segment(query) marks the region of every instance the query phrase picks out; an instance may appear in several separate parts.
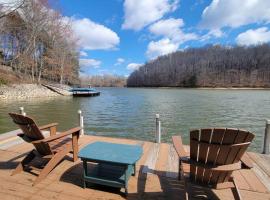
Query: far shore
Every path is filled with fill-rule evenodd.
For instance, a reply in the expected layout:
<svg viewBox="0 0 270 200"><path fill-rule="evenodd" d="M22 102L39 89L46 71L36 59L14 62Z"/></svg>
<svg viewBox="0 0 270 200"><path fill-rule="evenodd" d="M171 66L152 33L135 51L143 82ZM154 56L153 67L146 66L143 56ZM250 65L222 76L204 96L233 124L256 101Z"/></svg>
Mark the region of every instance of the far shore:
<svg viewBox="0 0 270 200"><path fill-rule="evenodd" d="M207 90L270 90L270 88L258 87L126 87L129 88L136 88L140 89L138 88L147 89L190 89Z"/></svg>

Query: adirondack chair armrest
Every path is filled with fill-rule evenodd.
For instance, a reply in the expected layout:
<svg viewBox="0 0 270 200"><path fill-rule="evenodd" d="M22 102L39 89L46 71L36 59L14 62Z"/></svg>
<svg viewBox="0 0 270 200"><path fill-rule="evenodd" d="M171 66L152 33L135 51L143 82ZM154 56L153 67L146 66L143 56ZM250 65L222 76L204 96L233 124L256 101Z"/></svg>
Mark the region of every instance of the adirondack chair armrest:
<svg viewBox="0 0 270 200"><path fill-rule="evenodd" d="M184 145L183 145L181 136L172 136L172 139L173 145L177 153L181 160L186 160L189 155L185 150L184 147Z"/></svg>
<svg viewBox="0 0 270 200"><path fill-rule="evenodd" d="M76 135L77 133L79 136L79 132L81 129L81 127L77 127L73 128L67 131L51 136L47 138L45 138L41 140L37 140L32 142L33 144L35 143L46 142L44 143L49 142L50 142L58 139L72 134L72 135Z"/></svg>
<svg viewBox="0 0 270 200"><path fill-rule="evenodd" d="M49 123L51 124L44 125L39 127L40 130L44 130L49 129L52 127L55 127L59 124L57 123Z"/></svg>

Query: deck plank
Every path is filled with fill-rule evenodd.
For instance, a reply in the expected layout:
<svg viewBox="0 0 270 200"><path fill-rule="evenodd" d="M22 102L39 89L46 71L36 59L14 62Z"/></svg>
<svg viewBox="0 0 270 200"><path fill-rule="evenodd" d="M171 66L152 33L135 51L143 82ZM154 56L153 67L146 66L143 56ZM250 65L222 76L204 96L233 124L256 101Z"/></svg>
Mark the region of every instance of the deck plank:
<svg viewBox="0 0 270 200"><path fill-rule="evenodd" d="M155 174L159 175L160 176L164 176L166 175L167 165L168 155L169 145L164 143L163 143L159 145L160 147L158 156L155 167Z"/></svg>
<svg viewBox="0 0 270 200"><path fill-rule="evenodd" d="M237 186L238 184L239 189L247 190L251 190L252 188L251 189L248 183L240 172L239 170L234 172L233 171L233 176L235 179Z"/></svg>
<svg viewBox="0 0 270 200"><path fill-rule="evenodd" d="M266 176L270 176L270 156L268 155L258 154L251 152L249 152L248 155L253 161L255 163L268 175Z"/></svg>
<svg viewBox="0 0 270 200"><path fill-rule="evenodd" d="M179 160L178 156L173 146L174 145L170 145L168 151L167 167L166 172L166 177L173 178L178 178Z"/></svg>
<svg viewBox="0 0 270 200"><path fill-rule="evenodd" d="M160 149L160 145L158 144L153 144L151 147L150 151L149 152L147 160L145 162L142 172L145 173L154 173L155 171L155 167L158 157Z"/></svg>
<svg viewBox="0 0 270 200"><path fill-rule="evenodd" d="M254 173L252 170L245 169L241 169L243 170L240 170L240 172L246 181L249 185L249 187L252 189L249 191L253 191L265 193L268 191L267 189Z"/></svg>

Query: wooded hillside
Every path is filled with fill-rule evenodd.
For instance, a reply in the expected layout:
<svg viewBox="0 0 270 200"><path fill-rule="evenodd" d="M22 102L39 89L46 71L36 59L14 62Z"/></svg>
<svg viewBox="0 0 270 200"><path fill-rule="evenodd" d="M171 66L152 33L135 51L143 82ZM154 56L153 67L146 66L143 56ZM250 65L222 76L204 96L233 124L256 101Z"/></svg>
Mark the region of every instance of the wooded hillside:
<svg viewBox="0 0 270 200"><path fill-rule="evenodd" d="M8 66L16 73L25 77L29 77L32 82L39 82L43 79L56 82L65 83L71 83L78 82L79 71L78 54L76 47L76 43L71 30L71 26L67 20L65 21L61 14L51 8L47 0L17 0L15 4L0 4L0 64Z"/></svg>
<svg viewBox="0 0 270 200"><path fill-rule="evenodd" d="M159 57L156 59L147 63L131 74L127 81L127 86L132 87L160 87L164 86L179 87L270 87L270 46L267 44L250 47L239 47L205 46L207 47L188 49L183 51L179 51L171 54Z"/></svg>

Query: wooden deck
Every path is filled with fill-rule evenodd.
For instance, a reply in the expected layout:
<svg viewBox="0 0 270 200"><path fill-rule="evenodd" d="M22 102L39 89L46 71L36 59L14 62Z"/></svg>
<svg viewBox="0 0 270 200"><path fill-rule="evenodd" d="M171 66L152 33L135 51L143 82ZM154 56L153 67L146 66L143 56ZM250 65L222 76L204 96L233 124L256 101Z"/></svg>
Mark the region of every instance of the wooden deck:
<svg viewBox="0 0 270 200"><path fill-rule="evenodd" d="M74 164L69 156L54 169L44 181L33 187L32 184L35 177L35 173L23 172L14 176L9 176L18 163L32 147L31 144L21 143L11 135L8 137L0 136L0 200L27 199L40 200L55 199L59 200L63 199L67 200L72 199L80 200L95 199L108 199L112 200L125 199L153 199L157 200L174 199L184 199L183 186L183 181L177 181L178 158L171 144L157 144L149 142L124 139L92 136L82 136L79 141L80 148L91 142L98 141L103 141L130 144L140 144L143 148L143 155L137 165L137 173L136 177L131 177L129 184L129 194L126 198L122 190L101 186L95 186L85 189L82 188L82 164L79 160ZM234 174L243 199L270 199L270 156L253 153L247 153L247 159L253 162L254 168L251 170L244 169L239 171ZM192 185L190 188L194 197L207 197L210 199L233 199L232 191L228 189L224 190L212 190Z"/></svg>

